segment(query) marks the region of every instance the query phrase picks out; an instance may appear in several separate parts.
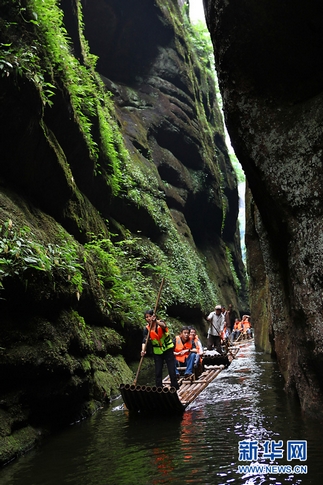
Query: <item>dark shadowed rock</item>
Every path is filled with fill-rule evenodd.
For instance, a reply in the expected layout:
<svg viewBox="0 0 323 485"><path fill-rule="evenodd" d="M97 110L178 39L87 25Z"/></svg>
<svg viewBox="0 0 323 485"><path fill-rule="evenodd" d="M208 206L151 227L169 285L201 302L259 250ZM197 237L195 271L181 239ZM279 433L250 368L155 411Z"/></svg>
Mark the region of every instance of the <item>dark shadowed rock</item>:
<svg viewBox="0 0 323 485"><path fill-rule="evenodd" d="M190 52L184 32L174 21L174 12L161 2L143 2L138 3L101 0L95 3L84 2L85 32L93 52L99 56L98 68L109 90L113 93L124 135L131 148L141 159L152 160L157 168L160 186L166 197L167 204L174 214L179 230L194 240L194 244L206 251L209 244L215 249L216 241L223 236L233 255L234 266L239 278L243 279L244 269L239 254L239 244L236 244L238 205L238 197L236 177L230 162L224 139L223 125L218 113L214 82ZM127 226L133 223L156 241L161 236L157 228L149 230L153 226L143 213L136 214L129 204L117 199L112 202L112 215ZM223 225L222 195L220 189L222 183L226 200ZM244 288L240 295L246 294Z"/></svg>
<svg viewBox="0 0 323 485"><path fill-rule="evenodd" d="M227 124L233 145L246 174L252 195L249 200L249 211L247 237L253 319L258 328L268 328L271 342L286 380L287 390L296 392L304 409L310 413L322 415L323 393L322 373L323 355L322 308L322 248L322 204L323 192L321 183L323 148L322 125L323 114L322 107L323 75L321 49L323 38L323 7L321 2L315 1L305 6L303 2L260 2L205 0L209 28L213 39ZM256 335L259 343L267 348L262 329Z"/></svg>

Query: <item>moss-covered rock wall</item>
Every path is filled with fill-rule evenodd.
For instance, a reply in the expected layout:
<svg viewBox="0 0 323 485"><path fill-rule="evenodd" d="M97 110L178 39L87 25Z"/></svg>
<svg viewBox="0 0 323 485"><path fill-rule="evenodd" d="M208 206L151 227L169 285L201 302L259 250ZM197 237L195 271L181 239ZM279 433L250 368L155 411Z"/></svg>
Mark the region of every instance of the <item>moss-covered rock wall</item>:
<svg viewBox="0 0 323 485"><path fill-rule="evenodd" d="M153 307L162 276L165 280L159 310L169 321L172 334L184 323L195 323L203 339L206 329L205 315L218 303L244 309L248 306L245 275L239 244L237 183L225 145L223 125L217 104L213 78L207 65L197 56L190 41L189 24L174 1L123 1L97 0L92 2L43 0L3 0L0 9L0 100L1 104L0 213L0 353L1 396L0 462L4 463L32 445L40 435L34 429L49 429L88 415L117 392L120 382L131 382L133 376L127 364L139 358L144 308Z"/></svg>

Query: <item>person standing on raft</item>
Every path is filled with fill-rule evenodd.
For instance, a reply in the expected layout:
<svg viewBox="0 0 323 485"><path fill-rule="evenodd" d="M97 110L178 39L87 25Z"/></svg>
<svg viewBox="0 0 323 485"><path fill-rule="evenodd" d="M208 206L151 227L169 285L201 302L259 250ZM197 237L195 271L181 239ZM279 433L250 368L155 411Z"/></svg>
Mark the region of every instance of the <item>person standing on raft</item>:
<svg viewBox="0 0 323 485"><path fill-rule="evenodd" d="M148 334L152 344L155 364L155 378L157 387L162 387L162 374L163 362L165 361L167 366L169 375L171 382L171 386L177 389L179 388L177 380L175 368L174 345L169 335L166 323L162 320L157 320L156 316L153 310L148 310L144 313L144 317L147 323L143 333L143 338L141 354L142 358L146 353L146 342Z"/></svg>
<svg viewBox="0 0 323 485"><path fill-rule="evenodd" d="M214 348L220 354L222 354L221 341L221 334L224 328L225 323L225 319L222 313L222 309L221 305L216 305L214 311L209 314L206 319L211 324L208 331L207 342L207 350L211 350Z"/></svg>

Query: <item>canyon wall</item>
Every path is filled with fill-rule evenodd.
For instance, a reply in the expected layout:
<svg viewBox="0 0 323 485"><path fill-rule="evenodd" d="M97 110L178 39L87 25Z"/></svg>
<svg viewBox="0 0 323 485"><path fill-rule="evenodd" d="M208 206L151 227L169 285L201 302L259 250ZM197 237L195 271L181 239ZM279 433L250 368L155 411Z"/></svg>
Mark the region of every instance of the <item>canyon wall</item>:
<svg viewBox="0 0 323 485"><path fill-rule="evenodd" d="M288 1L280 3L240 1L204 0L207 21L214 45L216 63L224 105L226 122L233 146L246 174L248 185L248 200L246 237L251 307L258 345L273 352L277 357L288 391L299 398L302 408L310 414L322 417L323 386L322 375L323 353L322 300L322 249L322 183L323 111L322 106L323 76L321 51L323 32L323 8L321 2L315 1L307 5L299 1Z"/></svg>
<svg viewBox="0 0 323 485"><path fill-rule="evenodd" d="M222 118L216 100L215 85L209 62L200 58L194 49L188 22L175 1L97 0L93 1L63 0L58 6L54 0L3 0L0 8L1 132L0 185L0 375L0 462L5 463L33 445L44 432L90 415L117 392L121 382L132 382L133 374L128 365L139 360L144 309L154 306L161 279L166 278L158 311L167 319L173 337L183 323L196 325L201 338L205 339L207 325L204 317L217 304L232 304L237 311L248 308L246 277L239 244L237 180L226 149Z"/></svg>

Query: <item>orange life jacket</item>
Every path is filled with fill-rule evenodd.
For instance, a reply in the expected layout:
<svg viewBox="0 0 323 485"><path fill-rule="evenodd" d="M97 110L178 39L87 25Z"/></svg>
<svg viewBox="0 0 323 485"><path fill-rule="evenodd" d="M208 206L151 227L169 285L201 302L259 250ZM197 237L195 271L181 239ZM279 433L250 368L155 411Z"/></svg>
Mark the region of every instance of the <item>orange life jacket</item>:
<svg viewBox="0 0 323 485"><path fill-rule="evenodd" d="M202 344L199 338L198 339L198 335L195 335L195 338L191 339L192 344L194 342L197 353L196 355L200 356L199 357L198 361L195 362L200 362L203 353L203 349Z"/></svg>
<svg viewBox="0 0 323 485"><path fill-rule="evenodd" d="M250 322L247 320L246 320L242 322L243 324L243 329L245 333L249 328L250 330Z"/></svg>
<svg viewBox="0 0 323 485"><path fill-rule="evenodd" d="M242 331L243 329L243 325L241 321L237 321L239 322L235 322L234 325L234 330L238 330Z"/></svg>
<svg viewBox="0 0 323 485"><path fill-rule="evenodd" d="M188 342L183 343L180 337L181 336L177 336L175 340L175 347L174 352L179 352L186 349L192 349L192 344L191 340L186 341ZM184 363L186 358L189 354L188 352L182 355L175 355L176 360L177 360L180 362Z"/></svg>
<svg viewBox="0 0 323 485"><path fill-rule="evenodd" d="M194 335L196 336L192 339L190 339L193 345L193 341L194 343L198 354L200 354L202 351L201 343L197 335Z"/></svg>

